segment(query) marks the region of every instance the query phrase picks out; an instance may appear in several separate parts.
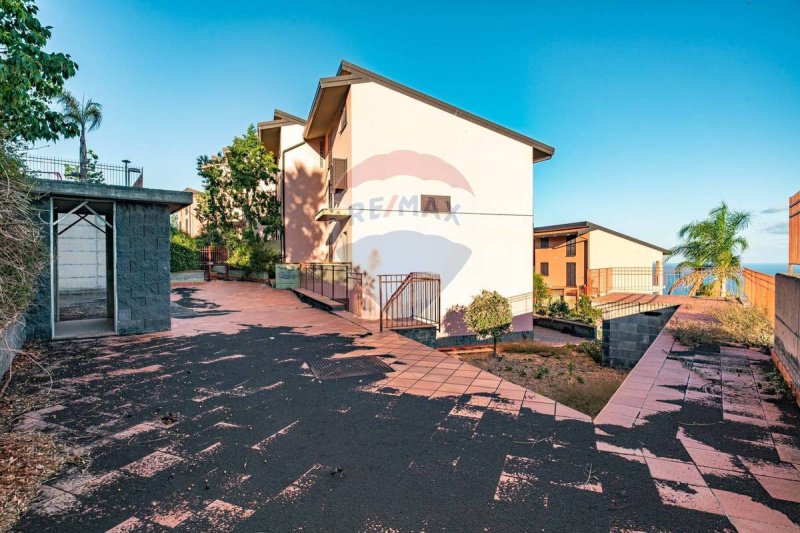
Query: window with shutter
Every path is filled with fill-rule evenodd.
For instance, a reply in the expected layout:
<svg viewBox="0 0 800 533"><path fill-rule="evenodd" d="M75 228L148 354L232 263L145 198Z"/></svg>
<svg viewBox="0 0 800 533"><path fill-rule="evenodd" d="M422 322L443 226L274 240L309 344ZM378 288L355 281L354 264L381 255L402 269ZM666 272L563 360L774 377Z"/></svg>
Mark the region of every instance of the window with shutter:
<svg viewBox="0 0 800 533"><path fill-rule="evenodd" d="M340 121L339 132L342 132L345 128L347 124L347 110L346 106L342 109L342 113Z"/></svg>
<svg viewBox="0 0 800 533"><path fill-rule="evenodd" d="M332 178L335 192L340 192L345 190L348 188L347 169L347 159L334 158L332 161Z"/></svg>
<svg viewBox="0 0 800 533"><path fill-rule="evenodd" d="M541 262L540 265L540 274L544 276L549 276L549 262Z"/></svg>
<svg viewBox="0 0 800 533"><path fill-rule="evenodd" d="M424 213L451 213L451 200L450 196L421 195L421 211Z"/></svg>
<svg viewBox="0 0 800 533"><path fill-rule="evenodd" d="M577 236L569 236L566 245L566 257L576 257L576 242Z"/></svg>
<svg viewBox="0 0 800 533"><path fill-rule="evenodd" d="M568 262L566 265L566 285L569 287L577 287L576 268L576 263L572 262Z"/></svg>

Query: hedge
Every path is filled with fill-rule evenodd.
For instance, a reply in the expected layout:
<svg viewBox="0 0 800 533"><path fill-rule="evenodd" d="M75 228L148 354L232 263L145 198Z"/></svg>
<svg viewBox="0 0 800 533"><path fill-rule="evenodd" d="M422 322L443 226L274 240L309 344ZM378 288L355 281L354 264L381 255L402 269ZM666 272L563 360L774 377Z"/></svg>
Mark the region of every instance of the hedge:
<svg viewBox="0 0 800 533"><path fill-rule="evenodd" d="M172 230L170 251L171 253L170 264L170 268L171 272L176 272L199 269L198 251L198 247L195 239L186 234L176 230Z"/></svg>

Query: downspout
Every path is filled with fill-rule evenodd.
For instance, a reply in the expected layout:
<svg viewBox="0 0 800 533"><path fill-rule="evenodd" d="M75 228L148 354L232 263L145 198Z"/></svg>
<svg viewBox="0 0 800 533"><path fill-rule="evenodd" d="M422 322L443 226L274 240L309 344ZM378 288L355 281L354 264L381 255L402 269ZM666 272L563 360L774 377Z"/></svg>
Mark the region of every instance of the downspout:
<svg viewBox="0 0 800 533"><path fill-rule="evenodd" d="M288 148L287 148L281 152L281 203L282 225L281 252L283 261L286 261L286 244L285 221L286 218L285 213L285 157L286 153L305 144L305 140L300 142Z"/></svg>

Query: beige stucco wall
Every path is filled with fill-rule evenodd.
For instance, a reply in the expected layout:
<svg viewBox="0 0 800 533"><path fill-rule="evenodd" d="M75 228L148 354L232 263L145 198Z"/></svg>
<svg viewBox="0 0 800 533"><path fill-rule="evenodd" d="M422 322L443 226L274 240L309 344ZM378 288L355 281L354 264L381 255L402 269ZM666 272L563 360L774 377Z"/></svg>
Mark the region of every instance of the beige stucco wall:
<svg viewBox="0 0 800 533"><path fill-rule="evenodd" d="M589 260L589 269L632 267L637 267L650 269L654 268L657 261L663 262L663 253L657 250L601 230L590 231ZM638 274L629 272L625 274L614 273L613 287L624 287L624 292L660 292L662 287L653 284L652 274L642 273L638 278L632 279Z"/></svg>
<svg viewBox="0 0 800 533"><path fill-rule="evenodd" d="M379 274L405 274L412 271L436 272L442 276L442 315L453 305L466 304L482 289L496 290L507 297L531 292L533 266L532 211L533 179L530 147L526 145L374 83L352 85L348 127L352 127L352 197L354 213L351 220L353 265L367 273L367 291L371 290L369 281ZM419 201L422 194L450 196L455 215L419 214ZM368 311L376 314L377 308L373 305Z"/></svg>
<svg viewBox="0 0 800 533"><path fill-rule="evenodd" d="M286 153L286 161L280 161L281 154L274 154L280 166L285 169L285 185L283 209L285 232L285 243L286 261L292 263L319 262L327 260L327 227L313 220L318 211L327 204L326 173L321 164L318 148L306 143ZM281 128L281 146L283 150L303 141L303 125L289 125ZM278 192L280 198L281 194L280 188Z"/></svg>

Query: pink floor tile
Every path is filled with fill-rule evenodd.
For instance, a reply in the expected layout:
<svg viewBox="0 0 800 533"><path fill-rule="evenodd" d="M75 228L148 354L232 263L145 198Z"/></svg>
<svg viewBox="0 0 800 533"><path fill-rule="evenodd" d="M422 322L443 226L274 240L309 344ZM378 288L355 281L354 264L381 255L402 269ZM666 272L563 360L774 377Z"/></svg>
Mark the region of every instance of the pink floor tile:
<svg viewBox="0 0 800 533"><path fill-rule="evenodd" d="M711 490L706 487L699 486L683 485L678 488L671 486L665 482L659 481L654 482L663 503L674 506L714 514L722 515L725 513Z"/></svg>
<svg viewBox="0 0 800 533"><path fill-rule="evenodd" d="M166 469L179 463L183 462L183 459L171 454L156 451L146 456L139 460L122 467L122 470L141 477L149 478Z"/></svg>
<svg viewBox="0 0 800 533"><path fill-rule="evenodd" d="M706 484L697 468L694 464L681 461L676 461L652 457L647 457L647 463L650 473L653 478L700 486L705 486Z"/></svg>
<svg viewBox="0 0 800 533"><path fill-rule="evenodd" d="M743 518L754 522L758 522L788 528L796 528L796 526L782 513L753 500L750 497L732 492L716 489L712 489L720 504L727 515L732 518Z"/></svg>
<svg viewBox="0 0 800 533"><path fill-rule="evenodd" d="M791 502L800 503L800 481L791 480L757 475L755 477L765 490L774 498Z"/></svg>

